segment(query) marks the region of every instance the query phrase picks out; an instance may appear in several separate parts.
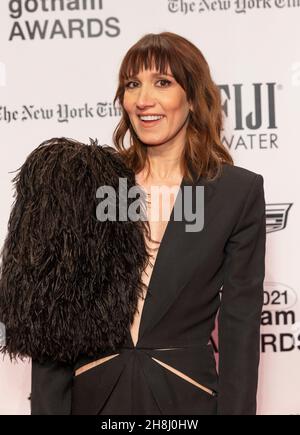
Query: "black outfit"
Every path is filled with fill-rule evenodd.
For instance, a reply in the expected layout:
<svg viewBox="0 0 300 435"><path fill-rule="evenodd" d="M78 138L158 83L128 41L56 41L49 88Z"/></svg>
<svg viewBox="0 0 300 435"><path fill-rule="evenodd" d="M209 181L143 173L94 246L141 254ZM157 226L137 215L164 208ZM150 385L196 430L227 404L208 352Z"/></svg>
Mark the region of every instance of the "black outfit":
<svg viewBox="0 0 300 435"><path fill-rule="evenodd" d="M74 377L75 370L92 361L107 356L104 354L79 358L74 366L56 363L40 364L33 361L32 370L32 414L170 414L174 415L193 414L255 414L259 358L260 320L263 301L263 283L265 272L265 205L263 179L261 175L240 167L223 164L223 173L216 181L208 182L201 177L193 186L193 202L196 198L196 186L204 186L204 228L199 232L187 232L185 226L190 220L174 220L174 209L179 199L178 195L160 246L152 274L142 314L137 344L134 348L129 329L127 342L117 351L118 355ZM217 374L212 346L208 344L219 309L219 369ZM175 368L209 389L216 394L210 394L174 373L156 361L152 357ZM191 184L183 179L181 189Z"/></svg>

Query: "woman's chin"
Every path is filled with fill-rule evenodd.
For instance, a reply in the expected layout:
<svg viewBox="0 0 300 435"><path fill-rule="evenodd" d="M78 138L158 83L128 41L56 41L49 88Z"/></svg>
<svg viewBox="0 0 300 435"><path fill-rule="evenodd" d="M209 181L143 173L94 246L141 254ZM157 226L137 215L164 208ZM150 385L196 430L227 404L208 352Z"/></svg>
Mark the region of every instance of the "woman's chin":
<svg viewBox="0 0 300 435"><path fill-rule="evenodd" d="M144 136L146 135L143 135L139 136L139 138L144 144L150 147L158 146L165 143L168 139L163 137L157 139L152 139L149 137Z"/></svg>

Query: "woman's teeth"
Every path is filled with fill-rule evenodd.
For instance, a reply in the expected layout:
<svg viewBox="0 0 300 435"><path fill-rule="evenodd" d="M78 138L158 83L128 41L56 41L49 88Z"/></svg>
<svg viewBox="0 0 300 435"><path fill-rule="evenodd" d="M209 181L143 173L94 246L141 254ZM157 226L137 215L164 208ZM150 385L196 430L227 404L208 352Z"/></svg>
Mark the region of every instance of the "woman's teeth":
<svg viewBox="0 0 300 435"><path fill-rule="evenodd" d="M153 121L158 120L163 118L163 116L140 116L140 119L143 121Z"/></svg>

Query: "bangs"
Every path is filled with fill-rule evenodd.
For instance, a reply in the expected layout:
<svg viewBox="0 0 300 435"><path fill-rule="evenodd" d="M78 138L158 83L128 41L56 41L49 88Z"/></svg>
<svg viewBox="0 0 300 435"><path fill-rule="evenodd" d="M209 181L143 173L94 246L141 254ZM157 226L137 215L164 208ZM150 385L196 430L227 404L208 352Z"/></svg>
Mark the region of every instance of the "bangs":
<svg viewBox="0 0 300 435"><path fill-rule="evenodd" d="M176 60L177 58L176 54L171 46L165 47L162 46L160 41L154 38L145 45L140 44L132 47L132 48L124 59L120 73L120 80L123 82L129 79L130 77L135 76L142 70L155 69L161 74L167 74L168 66L170 66L171 71L176 79L178 68Z"/></svg>
<svg viewBox="0 0 300 435"><path fill-rule="evenodd" d="M168 66L170 69L171 73L177 82L184 90L187 94L188 99L191 99L194 93L192 88L194 83L189 79L189 73L186 66L185 56L181 52L178 46L174 42L170 41L166 38L161 37L160 35L151 34L146 36L132 46L123 59L119 72L119 86L114 100L114 104L118 98L122 105L125 89L125 84L129 79L138 75L141 70L155 69L160 74L168 74Z"/></svg>

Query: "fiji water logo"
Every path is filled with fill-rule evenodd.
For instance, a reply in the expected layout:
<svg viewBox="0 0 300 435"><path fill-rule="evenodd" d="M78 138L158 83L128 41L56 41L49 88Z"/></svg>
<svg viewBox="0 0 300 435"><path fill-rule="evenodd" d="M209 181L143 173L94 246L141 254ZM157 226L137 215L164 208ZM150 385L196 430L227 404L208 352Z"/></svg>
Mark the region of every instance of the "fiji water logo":
<svg viewBox="0 0 300 435"><path fill-rule="evenodd" d="M245 86L244 84L220 85L218 86L221 92L222 97L224 114L234 122L234 130L257 130L262 128L273 129L277 129L275 96L277 88L277 85L274 81L269 83L254 83L250 86Z"/></svg>

